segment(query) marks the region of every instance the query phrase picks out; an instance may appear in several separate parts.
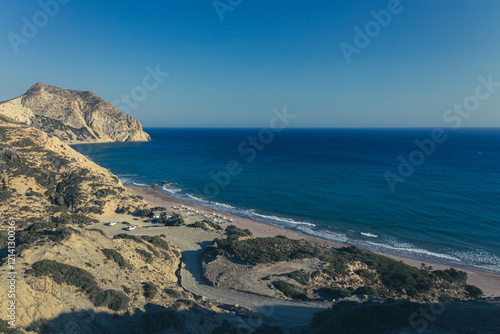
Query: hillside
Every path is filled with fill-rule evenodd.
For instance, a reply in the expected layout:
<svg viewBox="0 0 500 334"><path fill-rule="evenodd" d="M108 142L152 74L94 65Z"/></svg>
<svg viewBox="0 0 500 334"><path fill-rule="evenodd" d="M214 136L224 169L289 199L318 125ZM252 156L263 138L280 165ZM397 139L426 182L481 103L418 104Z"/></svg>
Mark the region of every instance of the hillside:
<svg viewBox="0 0 500 334"><path fill-rule="evenodd" d="M141 208L147 204L141 199L135 197L123 187L119 179L108 170L99 166L58 139L39 130L25 125L8 123L0 120L0 215L5 219L15 220L21 224L38 219L47 220L62 213L89 215L95 217L108 212L114 212L118 206Z"/></svg>
<svg viewBox="0 0 500 334"><path fill-rule="evenodd" d="M14 121L34 127L56 136L64 142L69 143L94 142L135 142L150 141L150 136L144 132L140 123L131 116L124 113L92 92L86 91L67 90L42 83L36 83L26 93L16 98L0 103L0 115Z"/></svg>

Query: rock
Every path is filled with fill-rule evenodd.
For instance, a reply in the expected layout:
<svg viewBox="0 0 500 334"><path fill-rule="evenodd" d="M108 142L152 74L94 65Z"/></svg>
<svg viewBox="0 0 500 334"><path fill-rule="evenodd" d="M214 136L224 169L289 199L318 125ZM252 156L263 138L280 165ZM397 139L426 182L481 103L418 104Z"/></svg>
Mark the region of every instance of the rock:
<svg viewBox="0 0 500 334"><path fill-rule="evenodd" d="M67 90L42 83L36 83L25 94L11 100L0 103L0 115L8 118L16 122L25 124L39 129L55 136L67 143L92 142L142 142L151 140L150 136L144 132L140 123L131 116L124 113L92 92L87 91Z"/></svg>
<svg viewBox="0 0 500 334"><path fill-rule="evenodd" d="M164 181L163 180L162 185L169 185L173 183L168 181Z"/></svg>
<svg viewBox="0 0 500 334"><path fill-rule="evenodd" d="M156 184L152 186L154 189L161 187L160 185Z"/></svg>

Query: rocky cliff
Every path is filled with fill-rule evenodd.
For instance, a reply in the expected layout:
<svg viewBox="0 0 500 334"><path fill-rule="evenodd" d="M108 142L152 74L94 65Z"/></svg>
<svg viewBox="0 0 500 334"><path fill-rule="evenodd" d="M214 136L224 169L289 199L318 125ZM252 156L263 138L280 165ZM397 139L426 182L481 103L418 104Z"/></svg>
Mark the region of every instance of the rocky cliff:
<svg viewBox="0 0 500 334"><path fill-rule="evenodd" d="M150 136L144 132L140 123L131 116L124 113L92 92L86 91L67 90L42 83L36 83L25 94L11 100L0 103L0 115L13 121L22 123L39 129L43 131L56 136L66 143L99 142L135 142L150 141Z"/></svg>

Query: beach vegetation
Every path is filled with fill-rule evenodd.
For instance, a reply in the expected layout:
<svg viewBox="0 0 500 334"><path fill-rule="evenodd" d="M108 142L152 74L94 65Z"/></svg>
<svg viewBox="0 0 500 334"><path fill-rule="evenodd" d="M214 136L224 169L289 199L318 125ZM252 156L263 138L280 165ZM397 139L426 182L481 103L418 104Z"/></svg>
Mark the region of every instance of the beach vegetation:
<svg viewBox="0 0 500 334"><path fill-rule="evenodd" d="M205 225L202 221L198 221L194 223L191 226L195 228L204 228L205 226Z"/></svg>
<svg viewBox="0 0 500 334"><path fill-rule="evenodd" d="M159 236L143 236L142 239L145 240L150 243L156 247L160 248L167 251L170 250L170 246L168 242Z"/></svg>
<svg viewBox="0 0 500 334"><path fill-rule="evenodd" d="M375 288L370 286L364 286L357 288L354 292L353 290L352 295L367 295L372 296L378 298L380 297L379 294Z"/></svg>
<svg viewBox="0 0 500 334"><path fill-rule="evenodd" d="M112 260L118 264L120 268L122 268L127 269L131 267L130 265L121 254L117 251L113 249L100 249L108 260Z"/></svg>
<svg viewBox="0 0 500 334"><path fill-rule="evenodd" d="M306 270L298 270L289 273L283 274L282 275L290 278L296 281L302 285L306 285L309 282L310 278L310 274L306 272L304 271Z"/></svg>
<svg viewBox="0 0 500 334"><path fill-rule="evenodd" d="M138 243L142 244L144 243L142 239L136 236L128 234L122 233L121 233L114 236L113 239L125 239L132 240Z"/></svg>
<svg viewBox="0 0 500 334"><path fill-rule="evenodd" d="M483 291L479 288L475 286L471 285L467 285L466 284L465 289L471 299L476 299L480 298L483 294Z"/></svg>
<svg viewBox="0 0 500 334"><path fill-rule="evenodd" d="M107 188L103 188L96 191L95 196L98 198L104 198L109 196L110 195L116 195L116 191L115 191L112 189Z"/></svg>
<svg viewBox="0 0 500 334"><path fill-rule="evenodd" d="M436 270L432 272L435 276L451 283L456 283L465 284L467 281L467 273L463 271L459 271L453 268L448 268L450 269L440 270Z"/></svg>
<svg viewBox="0 0 500 334"><path fill-rule="evenodd" d="M276 237L260 238L256 238L241 240L229 237L225 239L214 239L214 247L207 247L204 252L206 259L210 261L215 256L220 255L224 255L243 263L255 265L261 263L269 263L280 262L316 256L319 251L311 244L304 240L294 240L281 236Z"/></svg>
<svg viewBox="0 0 500 334"><path fill-rule="evenodd" d="M72 224L81 226L90 224L97 223L100 221L96 219L94 219L85 215L72 213L73 214L66 213L62 213L57 217L53 217L52 220L53 222L61 224Z"/></svg>
<svg viewBox="0 0 500 334"><path fill-rule="evenodd" d="M343 288L337 287L323 287L319 289L318 288L318 293L324 297L324 298L331 299L335 299L344 298L350 295L352 293L348 290Z"/></svg>
<svg viewBox="0 0 500 334"><path fill-rule="evenodd" d="M121 214L124 213L128 213L130 209L130 207L126 206L118 206L116 210L115 209L115 213Z"/></svg>
<svg viewBox="0 0 500 334"><path fill-rule="evenodd" d="M143 284L144 296L147 299L152 299L156 296L158 292L158 288L157 287L154 283L148 282L147 282Z"/></svg>
<svg viewBox="0 0 500 334"><path fill-rule="evenodd" d="M166 226L178 226L185 225L185 220L178 214L176 214L169 218L168 217L164 215L160 216L160 223L165 225Z"/></svg>
<svg viewBox="0 0 500 334"><path fill-rule="evenodd" d="M248 237L252 237L252 235L253 235L251 231L247 229L241 229L234 225L230 225L226 227L226 231L229 237L231 238Z"/></svg>
<svg viewBox="0 0 500 334"><path fill-rule="evenodd" d="M58 284L65 284L77 287L81 291L87 295L89 299L96 307L105 306L112 310L118 311L127 308L129 303L129 298L122 292L114 290L104 290L100 288L92 274L80 268L50 260L41 260L32 265L32 273L37 277L46 276L50 277Z"/></svg>
<svg viewBox="0 0 500 334"><path fill-rule="evenodd" d="M275 288L282 292L285 296L295 299L300 300L306 300L308 296L303 293L298 291L292 284L281 281L273 281L272 284Z"/></svg>
<svg viewBox="0 0 500 334"><path fill-rule="evenodd" d="M147 251L138 248L136 251L146 263L152 263L154 258L153 259L153 254Z"/></svg>
<svg viewBox="0 0 500 334"><path fill-rule="evenodd" d="M95 228L90 228L85 230L89 231L98 232L98 233L107 238L107 236L103 230Z"/></svg>

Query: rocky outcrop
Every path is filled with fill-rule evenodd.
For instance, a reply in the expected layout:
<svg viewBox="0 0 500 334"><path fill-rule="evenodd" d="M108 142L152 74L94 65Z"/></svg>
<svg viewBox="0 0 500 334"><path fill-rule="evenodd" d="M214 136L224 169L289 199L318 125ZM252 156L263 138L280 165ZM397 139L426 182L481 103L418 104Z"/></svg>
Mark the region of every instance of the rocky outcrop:
<svg viewBox="0 0 500 334"><path fill-rule="evenodd" d="M92 92L86 91L67 90L42 83L37 83L21 96L11 100L0 103L0 115L16 122L32 126L55 136L67 143L96 142L141 142L151 140L150 136L144 132L140 123L131 116L124 113Z"/></svg>

